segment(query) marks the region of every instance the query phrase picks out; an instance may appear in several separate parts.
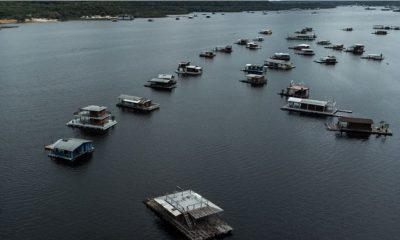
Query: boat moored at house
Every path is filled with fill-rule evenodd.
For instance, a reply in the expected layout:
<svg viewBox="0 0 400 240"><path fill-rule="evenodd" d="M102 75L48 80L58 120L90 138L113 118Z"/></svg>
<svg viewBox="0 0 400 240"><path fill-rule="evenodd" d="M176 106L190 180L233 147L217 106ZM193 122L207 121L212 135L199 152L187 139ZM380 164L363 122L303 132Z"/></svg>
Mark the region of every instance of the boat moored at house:
<svg viewBox="0 0 400 240"><path fill-rule="evenodd" d="M296 83L292 81L291 82L288 87L285 88L287 89L282 89L280 93L277 93L280 95L286 97L306 98L309 98L309 87L302 83Z"/></svg>
<svg viewBox="0 0 400 240"><path fill-rule="evenodd" d="M74 118L66 124L67 126L74 127L91 130L105 131L117 124L117 122L105 106L100 106L94 105L90 105L85 107L81 108L76 112L74 114Z"/></svg>
<svg viewBox="0 0 400 240"><path fill-rule="evenodd" d="M202 68L199 66L193 65L192 66L190 62L181 62L181 64L180 62L176 71L174 71L178 74L187 75L201 75L202 73Z"/></svg>
<svg viewBox="0 0 400 240"><path fill-rule="evenodd" d="M233 49L232 51L232 47L231 45L227 45L225 46L218 46L214 48L215 53L216 52L231 53L232 53Z"/></svg>
<svg viewBox="0 0 400 240"><path fill-rule="evenodd" d="M144 200L145 205L154 212L162 219L174 227L189 239L192 240L202 240L219 238L229 234L233 231L233 228L220 218L223 209L192 190L186 190Z"/></svg>
<svg viewBox="0 0 400 240"><path fill-rule="evenodd" d="M251 50L256 50L261 48L257 43L253 42L249 42L246 44L246 48L250 49Z"/></svg>
<svg viewBox="0 0 400 240"><path fill-rule="evenodd" d="M289 48L289 49L298 50L310 48L310 45L306 44L300 44L290 47Z"/></svg>
<svg viewBox="0 0 400 240"><path fill-rule="evenodd" d="M319 63L329 65L335 65L337 62L338 64L338 62L335 56L328 56L321 58L317 60L314 61L317 63Z"/></svg>
<svg viewBox="0 0 400 240"><path fill-rule="evenodd" d="M378 61L380 61L384 60L384 58L383 54L369 54L365 56L363 56L360 58L366 59Z"/></svg>
<svg viewBox="0 0 400 240"><path fill-rule="evenodd" d="M349 46L351 47L345 49L345 52L349 52L354 54L357 55L361 55L363 54L365 50L364 51L365 46L362 44L356 44L352 46Z"/></svg>
<svg viewBox="0 0 400 240"><path fill-rule="evenodd" d="M123 94L122 94L118 97L118 101L117 106L123 108L127 108L131 109L145 112L149 112L157 109L161 106L157 103L153 103L152 100L141 97L134 96Z"/></svg>
<svg viewBox="0 0 400 240"><path fill-rule="evenodd" d="M267 80L265 76L266 75L254 74L247 74L246 77L246 79L242 80L240 80L241 82L248 83L254 86L261 86L265 84L266 84Z"/></svg>
<svg viewBox="0 0 400 240"><path fill-rule="evenodd" d="M199 55L200 57L209 58L213 58L217 55L212 51L203 51L205 52L201 52Z"/></svg>
<svg viewBox="0 0 400 240"><path fill-rule="evenodd" d="M67 160L68 161L73 162L84 157L90 156L94 150L93 142L89 140L80 139L74 138L69 138L65 139L58 139L55 143L45 146L45 150L50 151L48 156L55 159Z"/></svg>
<svg viewBox="0 0 400 240"><path fill-rule="evenodd" d="M266 70L265 66L257 64L247 64L244 66L246 67L241 70L244 72L250 74L259 74L261 75L265 73L266 71Z"/></svg>
<svg viewBox="0 0 400 240"><path fill-rule="evenodd" d="M374 127L373 124L374 123L372 119L355 117L344 116L340 116L335 123L331 124L327 124L327 130L334 131L342 133L350 133L373 134L388 136L392 136L392 132L389 129L389 124L383 121L381 121L378 127Z"/></svg>
<svg viewBox="0 0 400 240"><path fill-rule="evenodd" d="M275 55L271 56L271 59L279 60L288 61L290 60L290 54L286 53L275 53L273 54Z"/></svg>
<svg viewBox="0 0 400 240"><path fill-rule="evenodd" d="M309 48L304 48L306 49L302 49L296 52L295 53L299 55L310 56L316 55L315 54L313 50Z"/></svg>
<svg viewBox="0 0 400 240"><path fill-rule="evenodd" d="M271 69L284 70L290 70L296 67L290 62L281 60L271 59L266 59L264 65Z"/></svg>
<svg viewBox="0 0 400 240"><path fill-rule="evenodd" d="M314 115L325 116L335 116L338 111L336 107L336 103L332 101L324 101L308 99L297 98L293 97L289 97L285 106L281 107L281 110L291 111L296 112L305 113Z"/></svg>

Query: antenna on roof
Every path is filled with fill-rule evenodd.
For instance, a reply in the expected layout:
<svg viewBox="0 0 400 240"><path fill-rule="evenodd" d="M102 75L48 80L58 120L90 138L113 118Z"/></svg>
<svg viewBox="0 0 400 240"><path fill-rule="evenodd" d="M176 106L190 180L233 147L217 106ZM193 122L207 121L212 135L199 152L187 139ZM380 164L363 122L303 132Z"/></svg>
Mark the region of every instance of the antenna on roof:
<svg viewBox="0 0 400 240"><path fill-rule="evenodd" d="M176 188L182 191L184 190L179 186L177 184Z"/></svg>

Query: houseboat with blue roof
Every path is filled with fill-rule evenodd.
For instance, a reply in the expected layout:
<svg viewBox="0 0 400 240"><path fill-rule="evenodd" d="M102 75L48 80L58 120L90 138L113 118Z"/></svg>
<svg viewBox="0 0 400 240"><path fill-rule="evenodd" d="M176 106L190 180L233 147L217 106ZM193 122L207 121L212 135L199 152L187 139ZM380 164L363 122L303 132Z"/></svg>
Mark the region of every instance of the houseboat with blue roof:
<svg viewBox="0 0 400 240"><path fill-rule="evenodd" d="M74 138L70 138L66 139L58 139L55 143L45 146L46 150L50 151L48 156L55 159L60 159L70 161L72 162L79 159L92 154L94 150L93 142L89 140L80 139Z"/></svg>

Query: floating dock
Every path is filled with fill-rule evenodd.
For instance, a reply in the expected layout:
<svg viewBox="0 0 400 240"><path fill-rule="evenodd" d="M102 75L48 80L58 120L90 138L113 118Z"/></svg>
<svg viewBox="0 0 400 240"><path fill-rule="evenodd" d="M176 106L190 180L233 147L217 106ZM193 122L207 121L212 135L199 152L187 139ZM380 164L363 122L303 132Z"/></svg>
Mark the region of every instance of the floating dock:
<svg viewBox="0 0 400 240"><path fill-rule="evenodd" d="M233 228L221 219L220 219L219 214L224 210L195 192L191 190L186 190L184 191L176 192L162 196L144 200L144 204L154 212L161 218L177 229L189 239L192 240L204 240L217 238L228 235L232 232Z"/></svg>

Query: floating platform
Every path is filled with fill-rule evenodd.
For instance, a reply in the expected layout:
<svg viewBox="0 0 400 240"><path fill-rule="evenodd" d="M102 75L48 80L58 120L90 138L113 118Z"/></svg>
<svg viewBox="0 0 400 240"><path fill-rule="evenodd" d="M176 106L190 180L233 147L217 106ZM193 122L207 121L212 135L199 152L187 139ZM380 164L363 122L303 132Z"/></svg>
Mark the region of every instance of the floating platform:
<svg viewBox="0 0 400 240"><path fill-rule="evenodd" d="M340 132L341 133L345 132L346 133L356 133L373 134L387 136L392 136L393 134L392 132L388 130L389 131L382 130L378 128L374 128L370 130L355 129L353 128L340 127L335 124L326 124L327 130L332 131Z"/></svg>
<svg viewBox="0 0 400 240"><path fill-rule="evenodd" d="M219 238L228 235L232 232L233 228L221 219L219 218L218 214L223 211L222 209L200 195L191 190L187 190L185 191L177 192L154 198L149 198L144 200L144 204L162 219L174 227L191 240L202 240Z"/></svg>

